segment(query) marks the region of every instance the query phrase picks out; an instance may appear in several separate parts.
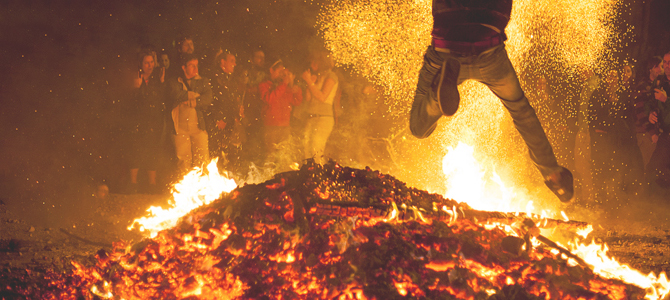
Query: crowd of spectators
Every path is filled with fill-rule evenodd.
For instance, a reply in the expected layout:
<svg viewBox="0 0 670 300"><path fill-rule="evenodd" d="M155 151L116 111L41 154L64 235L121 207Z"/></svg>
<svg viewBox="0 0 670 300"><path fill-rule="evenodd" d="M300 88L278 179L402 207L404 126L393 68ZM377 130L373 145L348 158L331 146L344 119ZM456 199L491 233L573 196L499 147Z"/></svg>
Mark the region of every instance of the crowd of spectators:
<svg viewBox="0 0 670 300"><path fill-rule="evenodd" d="M155 174L162 159L173 157L176 162L176 174L183 174L218 157L219 168L241 178L247 175L251 167L270 168L276 172L286 171L308 157L323 161L326 146L341 111L340 99L349 87L341 85L342 75L333 71L333 62L326 51L315 51L303 59L303 68L276 56L266 64L266 53L257 47L240 57L224 49L210 55L196 55L194 40L186 36L178 41L174 52L145 47L138 57L139 72L133 83L134 96L128 114L132 127L132 150L129 156L130 171L128 192L160 192ZM670 83L670 57L670 51L661 57L653 57L641 65L620 63L606 69L582 68L573 100L561 98L544 76L540 76L529 90L531 99L560 160L569 157L567 164L573 172L577 181L577 198L595 206L613 199L654 196L670 187L670 105L666 101ZM147 188L139 189L138 176L140 168L146 172ZM634 73L641 68L639 76Z"/></svg>
<svg viewBox="0 0 670 300"><path fill-rule="evenodd" d="M180 177L195 167L201 167L213 158L218 158L218 166L232 175L244 178L251 167L271 169L276 172L286 171L308 158L323 160L326 145L335 123L338 102L341 95L338 76L333 70L333 61L325 50L315 51L305 58L302 69L277 58L267 65L264 51L257 47L242 58L242 68L238 68L238 58L235 53L222 49L210 56L198 53L193 38L183 37L177 41L174 52L161 50L151 46L143 46L138 57L139 70L132 86L132 94L127 119L131 124L131 150L129 154L130 172L127 193L147 192L158 193L165 190L156 180L161 159L172 157L176 162L175 172ZM141 169L147 172L146 180L137 181Z"/></svg>

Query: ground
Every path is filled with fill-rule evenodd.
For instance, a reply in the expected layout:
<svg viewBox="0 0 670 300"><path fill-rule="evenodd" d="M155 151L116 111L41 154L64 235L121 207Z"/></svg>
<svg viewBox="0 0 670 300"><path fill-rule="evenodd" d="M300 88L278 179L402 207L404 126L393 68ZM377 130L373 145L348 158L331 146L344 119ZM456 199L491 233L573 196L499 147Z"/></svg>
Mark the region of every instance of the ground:
<svg viewBox="0 0 670 300"><path fill-rule="evenodd" d="M25 284L36 284L47 269L64 273L72 268L71 261L77 261L86 264L94 262L96 253L101 249L110 249L113 242L121 240L138 241L143 237L136 231L130 231L126 229L134 219L145 215L149 206L164 203L169 195L150 195L138 194L132 195L112 194L102 200L93 196L81 200L75 213L71 214L56 227L45 227L21 207L0 202L0 282L9 282L26 281ZM597 240L606 242L609 246L611 255L646 274L652 271L657 274L662 271L670 272L670 204L662 201L636 203L622 207L610 213L595 214L592 218L598 217L599 221L593 222L595 230L592 234ZM12 295L3 292L4 284L0 289L0 296Z"/></svg>

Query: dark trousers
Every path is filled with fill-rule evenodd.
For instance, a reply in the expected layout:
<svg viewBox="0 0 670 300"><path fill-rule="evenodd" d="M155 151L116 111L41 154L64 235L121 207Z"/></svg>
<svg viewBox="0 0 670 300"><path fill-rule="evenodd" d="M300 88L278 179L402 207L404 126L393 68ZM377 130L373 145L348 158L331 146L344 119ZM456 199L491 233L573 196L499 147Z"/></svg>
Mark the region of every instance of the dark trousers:
<svg viewBox="0 0 670 300"><path fill-rule="evenodd" d="M429 46L424 56L424 62L419 74L419 78L410 116L410 129L413 135L419 138L424 138L428 136L435 130L437 122L442 116L438 103L435 98L431 96L431 85L438 74L444 61L447 60L447 71L453 84L457 85L468 79L476 80L486 85L499 98L512 117L514 125L524 140L529 150L531 158L544 177L562 169L558 164L551 146L536 114L522 90L516 73L510 61L504 46L500 45L478 54L466 54L450 52L438 51L433 46ZM449 106L457 108L459 99L447 99L454 102Z"/></svg>
<svg viewBox="0 0 670 300"><path fill-rule="evenodd" d="M670 187L670 136L666 131L660 135L655 149L646 168L647 182L655 182L664 187Z"/></svg>

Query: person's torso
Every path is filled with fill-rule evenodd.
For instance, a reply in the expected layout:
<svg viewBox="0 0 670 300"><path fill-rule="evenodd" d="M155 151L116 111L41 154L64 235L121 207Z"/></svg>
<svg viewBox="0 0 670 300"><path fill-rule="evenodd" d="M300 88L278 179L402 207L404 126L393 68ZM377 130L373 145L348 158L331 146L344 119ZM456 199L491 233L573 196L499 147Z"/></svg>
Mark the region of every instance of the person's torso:
<svg viewBox="0 0 670 300"><path fill-rule="evenodd" d="M621 130L627 128L627 122L629 122L629 107L627 104L628 99L625 95L627 90L620 88L613 91L608 89L607 85L603 83L599 88L594 91L590 105L589 121L591 127L597 130L601 130L607 132Z"/></svg>
<svg viewBox="0 0 670 300"><path fill-rule="evenodd" d="M152 77L147 81L143 81L138 90L135 108L135 111L137 122L141 130L154 130L162 127L165 108L164 98L165 96L164 92L165 88L163 84L156 78Z"/></svg>
<svg viewBox="0 0 670 300"><path fill-rule="evenodd" d="M178 117L178 127L177 129L179 134L186 134L193 133L199 131L198 126L199 122L198 117L198 112L196 107L192 107L185 105L180 105L176 108L179 110ZM184 90L191 91L199 94L203 93L206 85L207 79L203 77L198 77L188 80L182 80L185 84L179 83L183 86Z"/></svg>
<svg viewBox="0 0 670 300"><path fill-rule="evenodd" d="M332 70L317 79L315 85L317 89L322 90L323 86L329 78L334 81L334 86L326 96L325 101L320 101L316 99L312 99L309 103L307 110L309 114L324 116L333 116L333 104L337 91L339 85L339 81L336 74Z"/></svg>
<svg viewBox="0 0 670 300"><path fill-rule="evenodd" d="M294 96L292 90L287 86L278 82L273 82L269 80L262 83L260 89L266 91L262 113L265 126L288 126L292 110L292 104L294 101ZM272 97L273 91L282 91L275 94Z"/></svg>

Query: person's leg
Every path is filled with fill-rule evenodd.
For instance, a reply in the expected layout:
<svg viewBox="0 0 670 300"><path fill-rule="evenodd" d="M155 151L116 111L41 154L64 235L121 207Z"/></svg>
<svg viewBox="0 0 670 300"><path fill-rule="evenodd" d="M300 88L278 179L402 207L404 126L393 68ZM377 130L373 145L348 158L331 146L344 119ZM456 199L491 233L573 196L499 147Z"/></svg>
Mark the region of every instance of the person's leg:
<svg viewBox="0 0 670 300"><path fill-rule="evenodd" d="M196 133L191 135L191 142L193 157L193 167L202 167L210 161L209 157L208 138L207 131L200 130Z"/></svg>
<svg viewBox="0 0 670 300"><path fill-rule="evenodd" d="M458 108L459 99L456 80L459 74L459 62L452 58L448 53L436 51L433 46L429 46L424 55L424 61L419 73L419 77L410 114L410 130L413 135L418 138L426 138L435 130L437 122L442 115L453 115ZM436 95L449 95L442 100L442 109ZM441 75L445 81L442 85L439 81ZM444 91L440 92L440 87L447 87ZM438 88L437 94L431 91Z"/></svg>
<svg viewBox="0 0 670 300"><path fill-rule="evenodd" d="M495 95L499 97L512 118L516 128L526 143L530 153L530 157L545 178L550 175L563 170L558 164L551 146L536 114L522 90L516 73L503 46L483 52L478 58L476 64L478 66L480 75L479 81L487 85Z"/></svg>
<svg viewBox="0 0 670 300"><path fill-rule="evenodd" d="M314 151L314 155L317 161L323 161L323 157L328 139L333 130L334 124L334 117L317 117L316 120L314 128L314 134L312 138L312 147Z"/></svg>
<svg viewBox="0 0 670 300"><path fill-rule="evenodd" d="M642 154L640 149L638 146L637 136L633 133L629 133L624 140L624 147L625 151L622 152L624 160L628 165L623 167L625 171L624 176L627 190L629 195L641 195L643 190L644 174L644 166Z"/></svg>
<svg viewBox="0 0 670 300"><path fill-rule="evenodd" d="M593 184L591 146L591 135L588 128L581 127L576 137L574 154L575 152L575 178L577 181L578 200L580 200L582 204L589 205L593 202Z"/></svg>
<svg viewBox="0 0 670 300"><path fill-rule="evenodd" d="M651 134L647 133L637 133L637 143L642 155L643 161L643 166L647 166L656 147L656 143L652 143Z"/></svg>
<svg viewBox="0 0 670 300"><path fill-rule="evenodd" d="M313 147L312 138L313 138L315 129L314 129L316 118L309 118L305 121L304 132L303 144L304 154L305 159L315 158L315 151Z"/></svg>
<svg viewBox="0 0 670 300"><path fill-rule="evenodd" d="M209 152L210 157L218 157L221 159L223 151L223 140L222 136L223 134L221 130L216 127L212 129L208 129L208 146Z"/></svg>
<svg viewBox="0 0 670 300"><path fill-rule="evenodd" d="M155 186L156 184L156 174L157 174L155 170L149 170L147 171L148 179L148 183L151 185Z"/></svg>
<svg viewBox="0 0 670 300"><path fill-rule="evenodd" d="M187 173L191 168L192 164L192 160L191 143L190 136L186 134L176 134L174 137L176 154L178 161L178 168L182 175Z"/></svg>
<svg viewBox="0 0 670 300"><path fill-rule="evenodd" d="M136 184L138 183L137 178L138 180L138 174L139 168L134 168L130 169L130 183L132 184Z"/></svg>
<svg viewBox="0 0 670 300"><path fill-rule="evenodd" d="M593 191L595 203L603 204L607 197L607 181L610 176L606 173L609 168L607 167L609 158L608 151L609 147L607 134L603 132L592 132L591 146L592 158Z"/></svg>

